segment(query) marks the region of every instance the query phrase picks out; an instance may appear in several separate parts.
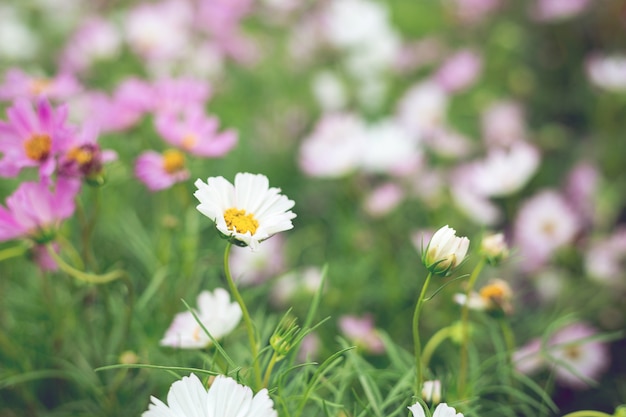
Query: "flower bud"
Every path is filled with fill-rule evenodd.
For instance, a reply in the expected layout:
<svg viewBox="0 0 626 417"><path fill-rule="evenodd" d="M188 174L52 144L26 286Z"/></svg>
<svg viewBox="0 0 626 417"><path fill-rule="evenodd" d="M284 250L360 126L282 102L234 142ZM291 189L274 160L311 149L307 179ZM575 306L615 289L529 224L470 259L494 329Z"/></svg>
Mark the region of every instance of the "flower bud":
<svg viewBox="0 0 626 417"><path fill-rule="evenodd" d="M441 403L441 382L438 380L430 380L428 381L424 381L421 394L423 400L432 405Z"/></svg>
<svg viewBox="0 0 626 417"><path fill-rule="evenodd" d="M270 338L270 345L276 354L278 360L283 359L293 347L298 339L300 331L300 328L297 324L297 318L291 317L287 314L282 318L274 332Z"/></svg>
<svg viewBox="0 0 626 417"><path fill-rule="evenodd" d="M425 266L430 272L441 275L447 275L462 262L466 255L469 247L469 239L466 237L457 237L455 230L446 225L435 232L422 256L422 261Z"/></svg>
<svg viewBox="0 0 626 417"><path fill-rule="evenodd" d="M502 260L507 258L509 254L509 249L502 233L495 233L483 237L481 244L480 251L481 255L484 256L488 263L492 265L497 265Z"/></svg>

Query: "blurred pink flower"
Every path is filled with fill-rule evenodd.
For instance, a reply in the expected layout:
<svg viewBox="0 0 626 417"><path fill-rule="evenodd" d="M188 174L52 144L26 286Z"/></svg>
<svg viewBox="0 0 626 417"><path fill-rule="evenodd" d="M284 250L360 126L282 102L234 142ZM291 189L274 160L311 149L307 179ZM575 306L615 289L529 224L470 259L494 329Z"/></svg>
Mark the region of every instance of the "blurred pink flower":
<svg viewBox="0 0 626 417"><path fill-rule="evenodd" d="M206 81L188 77L182 77L180 78L162 78L156 81L152 85L153 92L152 99L153 103L152 111L156 113L168 113L179 114L191 108L203 108L207 100L211 97L212 91L210 84Z"/></svg>
<svg viewBox="0 0 626 417"><path fill-rule="evenodd" d="M595 166L591 162L581 161L576 164L568 174L565 186L565 196L572 206L583 219L589 224L593 221L596 210L597 198L597 194L600 178L600 174Z"/></svg>
<svg viewBox="0 0 626 417"><path fill-rule="evenodd" d="M364 203L364 208L367 213L374 217L380 217L386 215L399 205L403 200L405 198L406 194L402 187L395 183L391 182L388 182L374 189L367 197Z"/></svg>
<svg viewBox="0 0 626 417"><path fill-rule="evenodd" d="M189 45L190 29L194 15L189 3L183 0L167 0L156 3L139 3L125 15L124 27L125 37L130 47L139 57L150 60L165 60L178 57L185 49Z"/></svg>
<svg viewBox="0 0 626 417"><path fill-rule="evenodd" d="M284 245L284 239L279 235L275 235L271 239L267 239L256 251L252 251L247 248L240 247L235 245L231 248L230 263L231 274L239 285L252 285L259 284L283 272L285 266L283 253Z"/></svg>
<svg viewBox="0 0 626 417"><path fill-rule="evenodd" d="M217 157L222 156L232 149L237 142L237 133L232 130L228 130L218 133L219 121L216 116L207 117L202 109L198 107L193 107L182 113L182 117L178 117L174 114L170 113L157 113L155 120L156 128L160 135L170 144L197 156L208 157Z"/></svg>
<svg viewBox="0 0 626 417"><path fill-rule="evenodd" d="M523 110L520 104L511 100L501 100L493 103L484 110L481 117L483 139L487 146L502 146L506 147L526 139L526 124Z"/></svg>
<svg viewBox="0 0 626 417"><path fill-rule="evenodd" d="M377 354L383 353L385 349L383 342L374 326L373 316L369 315L359 317L351 315L344 315L339 318L339 326L340 330L350 342L354 343L359 347L370 353Z"/></svg>
<svg viewBox="0 0 626 417"><path fill-rule="evenodd" d="M0 121L0 151L3 155L0 161L0 176L11 177L16 177L23 168L32 167L38 167L41 178L49 178L53 173L56 166L56 155L66 150L72 138L73 131L66 123L68 113L65 104L55 109L43 98L38 100L34 110L32 104L24 98L19 98L6 111L9 122Z"/></svg>
<svg viewBox="0 0 626 417"><path fill-rule="evenodd" d="M309 266L294 270L286 273L277 278L273 284L270 294L270 301L275 305L280 306L284 306L292 302L299 295L305 295L308 299L318 291L322 282L322 271L319 267Z"/></svg>
<svg viewBox="0 0 626 417"><path fill-rule="evenodd" d="M456 174L466 176L465 181L472 191L480 195L490 197L496 197L509 195L519 191L529 180L539 167L540 159L539 151L533 146L524 142L516 142L506 149L500 148L491 148L484 159L472 162L462 167L462 173Z"/></svg>
<svg viewBox="0 0 626 417"><path fill-rule="evenodd" d="M99 120L100 128L105 131L122 131L130 128L136 124L147 113L153 109L155 98L154 92L151 86L143 80L134 77L130 77L123 80L116 88L113 93L111 98L95 93L91 93L90 100L87 104L97 111L95 118Z"/></svg>
<svg viewBox="0 0 626 417"><path fill-rule="evenodd" d="M0 87L0 100L11 101L20 98L27 98L34 101L39 98L45 97L51 100L61 101L66 100L80 92L82 88L80 84L72 74L66 72L62 72L51 78L33 76L29 75L17 68L8 69L5 75L4 81Z"/></svg>
<svg viewBox="0 0 626 417"><path fill-rule="evenodd" d="M71 142L68 146L68 150L60 156L58 164L58 175L79 178L83 178L87 180L94 179L102 174L104 164L117 159L117 152L110 150L102 150L100 146L97 142L99 132L96 125L87 123L80 132L76 134Z"/></svg>
<svg viewBox="0 0 626 417"><path fill-rule="evenodd" d="M589 0L536 0L536 1L531 9L531 15L535 20L543 22L559 21L577 16L583 12L591 1Z"/></svg>
<svg viewBox="0 0 626 417"><path fill-rule="evenodd" d="M524 202L519 210L514 226L514 241L519 250L522 261L522 267L526 270L533 270L547 261L554 251L565 245L572 243L580 228L580 220L562 195L553 190L543 190Z"/></svg>
<svg viewBox="0 0 626 417"><path fill-rule="evenodd" d="M58 265L49 253L46 246L41 244L36 244L31 250L34 262L35 262L41 271L48 272L53 272L59 269ZM60 251L59 243L53 242L52 245L53 250L58 254Z"/></svg>
<svg viewBox="0 0 626 417"><path fill-rule="evenodd" d="M463 49L455 53L446 59L436 72L433 78L448 94L456 93L464 90L472 86L479 77L482 70L482 57L475 51L468 49Z"/></svg>
<svg viewBox="0 0 626 417"><path fill-rule="evenodd" d="M63 221L73 215L75 208L74 200L80 188L80 181L59 179L54 189L42 182L23 182L13 194L6 199L6 208L0 205L0 241L26 237L44 242L50 239Z"/></svg>
<svg viewBox="0 0 626 417"><path fill-rule="evenodd" d="M527 374L531 374L543 368L553 369L557 380L563 384L576 389L585 389L603 373L609 367L610 355L607 343L592 339L597 334L597 330L585 322L576 322L560 329L553 334L543 347L541 339L535 339L516 351L513 355L513 361L518 371Z"/></svg>
<svg viewBox="0 0 626 417"><path fill-rule="evenodd" d="M596 281L615 288L626 288L626 274L624 270L624 263L626 260L626 229L622 225L609 236L601 240L593 241L587 250L584 257L584 263L586 271L590 278Z"/></svg>
<svg viewBox="0 0 626 417"><path fill-rule="evenodd" d="M299 165L303 172L309 176L333 178L344 176L356 170L361 158L361 151L366 133L365 122L356 115L351 113L331 114L323 116L317 123L312 133L303 140L300 150Z"/></svg>
<svg viewBox="0 0 626 417"><path fill-rule="evenodd" d="M475 24L480 22L490 15L492 13L500 6L501 2L500 0L451 0L447 2L453 8L454 14L463 22L470 24Z"/></svg>
<svg viewBox="0 0 626 417"><path fill-rule="evenodd" d="M240 322L242 315L241 308L237 302L231 302L229 293L225 289L217 288L212 292L203 290L197 297L197 307L196 314L199 320L213 338L219 339L230 333ZM166 346L187 349L197 349L209 346L212 341L195 319L190 310L177 314L160 342L160 346Z"/></svg>
<svg viewBox="0 0 626 417"><path fill-rule="evenodd" d="M112 59L119 53L121 41L118 29L110 22L100 17L89 17L84 20L68 41L61 55L60 65L63 70L71 73L82 72L93 66L97 61L101 60Z"/></svg>
<svg viewBox="0 0 626 417"><path fill-rule="evenodd" d="M449 100L449 97L442 87L432 80L419 83L409 88L400 99L397 106L396 115L400 124L404 126L410 133L416 137L421 138L431 135L446 125L447 112Z"/></svg>
<svg viewBox="0 0 626 417"><path fill-rule="evenodd" d="M141 154L137 159L135 165L135 176L151 191L158 191L169 188L176 183L187 180L190 175L189 171L185 168L185 157L183 153L174 149L165 150L162 154L154 151L147 151Z"/></svg>
<svg viewBox="0 0 626 417"><path fill-rule="evenodd" d="M308 333L303 339L301 343L300 348L298 352L298 360L303 363L316 360L318 358L321 342L318 335L315 333Z"/></svg>
<svg viewBox="0 0 626 417"><path fill-rule="evenodd" d="M588 58L586 62L585 68L587 76L592 84L604 90L615 92L622 92L626 91L626 54L617 54L609 55L597 53Z"/></svg>

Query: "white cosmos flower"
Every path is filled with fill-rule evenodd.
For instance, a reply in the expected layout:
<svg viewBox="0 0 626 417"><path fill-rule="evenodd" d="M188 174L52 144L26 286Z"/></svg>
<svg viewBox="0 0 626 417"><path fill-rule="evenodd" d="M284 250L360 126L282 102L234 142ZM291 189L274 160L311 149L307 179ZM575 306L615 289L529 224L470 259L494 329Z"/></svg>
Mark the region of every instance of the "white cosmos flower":
<svg viewBox="0 0 626 417"><path fill-rule="evenodd" d="M466 256L470 243L468 237L457 237L455 230L446 225L435 232L422 256L422 260L427 269L433 273L438 274L445 275L460 264Z"/></svg>
<svg viewBox="0 0 626 417"><path fill-rule="evenodd" d="M447 405L447 403L440 403L436 408L431 417L463 417L463 413L457 413L455 409ZM421 404L418 402L413 405L408 407L412 413L414 417L426 417L423 409Z"/></svg>
<svg viewBox="0 0 626 417"><path fill-rule="evenodd" d="M213 338L219 339L232 331L240 322L242 315L241 308L237 302L230 302L229 292L222 288L216 288L213 293L206 291L201 292L197 298L197 308L196 315ZM203 348L211 344L211 339L204 331L190 311L177 314L160 343L163 346L192 349L197 348Z"/></svg>
<svg viewBox="0 0 626 417"><path fill-rule="evenodd" d="M267 239L276 233L294 228L291 220L297 216L290 210L296 203L280 193L280 188L270 188L268 178L261 174L239 173L235 177L234 185L222 177L209 177L206 183L198 179L195 183L197 190L194 195L200 202L196 209L214 221L219 232L233 243L239 246L248 246L253 250L257 249L260 242Z"/></svg>
<svg viewBox="0 0 626 417"><path fill-rule="evenodd" d="M253 396L252 390L248 387L237 383L234 379L221 375L217 377L207 391L198 377L192 373L189 377L184 377L180 380L173 383L168 393L167 399L168 405L153 396L148 410L143 413L141 417L277 417L277 413L273 407L273 402L269 396L267 389L263 389Z"/></svg>

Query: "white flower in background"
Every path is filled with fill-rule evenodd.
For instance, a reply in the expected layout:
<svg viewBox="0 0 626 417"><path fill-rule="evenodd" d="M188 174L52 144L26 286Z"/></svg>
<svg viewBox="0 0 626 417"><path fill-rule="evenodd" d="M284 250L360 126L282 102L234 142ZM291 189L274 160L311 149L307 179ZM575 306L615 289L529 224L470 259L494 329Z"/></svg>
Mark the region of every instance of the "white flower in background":
<svg viewBox="0 0 626 417"><path fill-rule="evenodd" d="M485 257L490 264L496 264L509 256L509 249L503 233L492 233L484 236L481 242L480 251L481 255Z"/></svg>
<svg viewBox="0 0 626 417"><path fill-rule="evenodd" d="M291 303L296 299L298 295L303 295L308 298L314 295L320 287L323 277L321 268L313 266L309 266L286 273L277 278L270 292L270 300L274 305L285 306Z"/></svg>
<svg viewBox="0 0 626 417"><path fill-rule="evenodd" d="M622 227L616 230L613 234L601 240L593 241L585 254L584 261L585 269L590 278L603 284L618 288L622 288L626 287L624 264L626 260L626 228Z"/></svg>
<svg viewBox="0 0 626 417"><path fill-rule="evenodd" d="M424 137L432 134L445 126L449 101L449 97L442 87L432 81L425 81L411 87L402 97L399 102L396 114L400 123L413 135L417 137Z"/></svg>
<svg viewBox="0 0 626 417"><path fill-rule="evenodd" d="M471 166L467 164L459 167L454 171L450 182L452 185L450 189L451 195L456 206L471 219L479 224L489 226L497 224L500 220L502 216L502 212L487 196L481 195L474 190L471 183L472 179L470 172Z"/></svg>
<svg viewBox="0 0 626 417"><path fill-rule="evenodd" d="M458 293L454 295L454 301L462 306L467 305L470 309L490 312L498 314L511 314L513 310L511 302L513 295L511 288L506 281L499 279L492 279L488 284L481 288L479 292L471 292L468 297L466 294Z"/></svg>
<svg viewBox="0 0 626 417"><path fill-rule="evenodd" d="M390 119L386 119L368 127L365 133L364 140L361 145L361 150L360 167L363 171L371 173L385 173L390 174L407 172L417 165L421 157L421 153L417 145L417 141L410 137L406 130L396 122Z"/></svg>
<svg viewBox="0 0 626 417"><path fill-rule="evenodd" d="M446 225L436 231L423 253L422 258L423 263L428 270L433 273L444 275L456 268L464 259L468 251L470 240L466 237L457 237L455 229L450 228Z"/></svg>
<svg viewBox="0 0 626 417"><path fill-rule="evenodd" d="M312 91L315 98L322 109L327 112L340 110L346 106L347 98L346 87L338 76L333 71L324 70L315 74L312 83Z"/></svg>
<svg viewBox="0 0 626 417"><path fill-rule="evenodd" d="M148 410L143 413L142 417L270 417L278 417L273 402L269 396L267 389L262 389L255 396L249 387L237 383L234 379L221 375L217 376L207 391L199 378L192 373L189 377L184 377L180 380L173 383L167 395L167 405L152 395Z"/></svg>
<svg viewBox="0 0 626 417"><path fill-rule="evenodd" d="M592 56L587 60L585 69L588 77L591 83L603 89L614 92L622 92L626 91L626 55L622 54L606 55L597 54Z"/></svg>
<svg viewBox="0 0 626 417"><path fill-rule="evenodd" d="M485 159L470 163L465 173L468 177L469 186L478 194L490 197L496 197L509 195L518 191L524 186L536 171L539 165L540 157L538 150L531 145L524 142L516 142L507 149L497 148L490 150Z"/></svg>
<svg viewBox="0 0 626 417"><path fill-rule="evenodd" d="M447 403L440 403L436 408L431 417L463 417L463 414L457 413L455 409L447 405ZM419 402L418 402L413 405L408 407L414 417L426 417L424 410Z"/></svg>
<svg viewBox="0 0 626 417"><path fill-rule="evenodd" d="M299 166L305 174L315 177L336 178L346 175L354 171L359 163L366 131L365 122L358 116L352 113L327 114L319 120L312 133L303 140L299 154Z"/></svg>
<svg viewBox="0 0 626 417"><path fill-rule="evenodd" d="M543 190L524 202L523 202L515 220L514 229L514 240L522 259L522 267L527 271L535 269L544 264L555 250L573 241L580 227L580 223L576 214L560 194L552 190Z"/></svg>
<svg viewBox="0 0 626 417"><path fill-rule="evenodd" d="M294 228L291 220L297 216L290 210L296 203L280 193L280 189L274 187L270 188L268 178L261 174L239 173L235 176L234 185L221 176L208 178L207 184L199 179L195 182L197 189L194 195L200 202L196 209L216 223L216 227L222 235L238 246L248 246L253 250L258 248L259 243L277 233Z"/></svg>
<svg viewBox="0 0 626 417"><path fill-rule="evenodd" d="M231 303L229 294L225 289L217 288L213 292L203 291L197 296L197 306L196 315L214 339L219 339L231 332L237 326L241 319L242 313L240 306L235 302ZM163 346L192 349L203 348L213 343L189 310L182 313L177 314L160 343Z"/></svg>
<svg viewBox="0 0 626 417"><path fill-rule="evenodd" d="M0 56L8 61L17 60L24 60L32 58L37 54L40 45L37 37L21 15L17 13L17 10L6 4L0 5Z"/></svg>

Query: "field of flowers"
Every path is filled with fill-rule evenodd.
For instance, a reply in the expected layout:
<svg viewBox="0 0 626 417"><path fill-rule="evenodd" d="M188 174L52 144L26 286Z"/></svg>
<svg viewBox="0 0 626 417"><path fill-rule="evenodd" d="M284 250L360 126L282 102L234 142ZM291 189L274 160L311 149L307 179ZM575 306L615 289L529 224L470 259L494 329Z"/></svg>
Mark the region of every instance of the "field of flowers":
<svg viewBox="0 0 626 417"><path fill-rule="evenodd" d="M463 417L511 416L626 417L626 154L626 0L21 0L0 5L0 417L60 416L229 417Z"/></svg>

